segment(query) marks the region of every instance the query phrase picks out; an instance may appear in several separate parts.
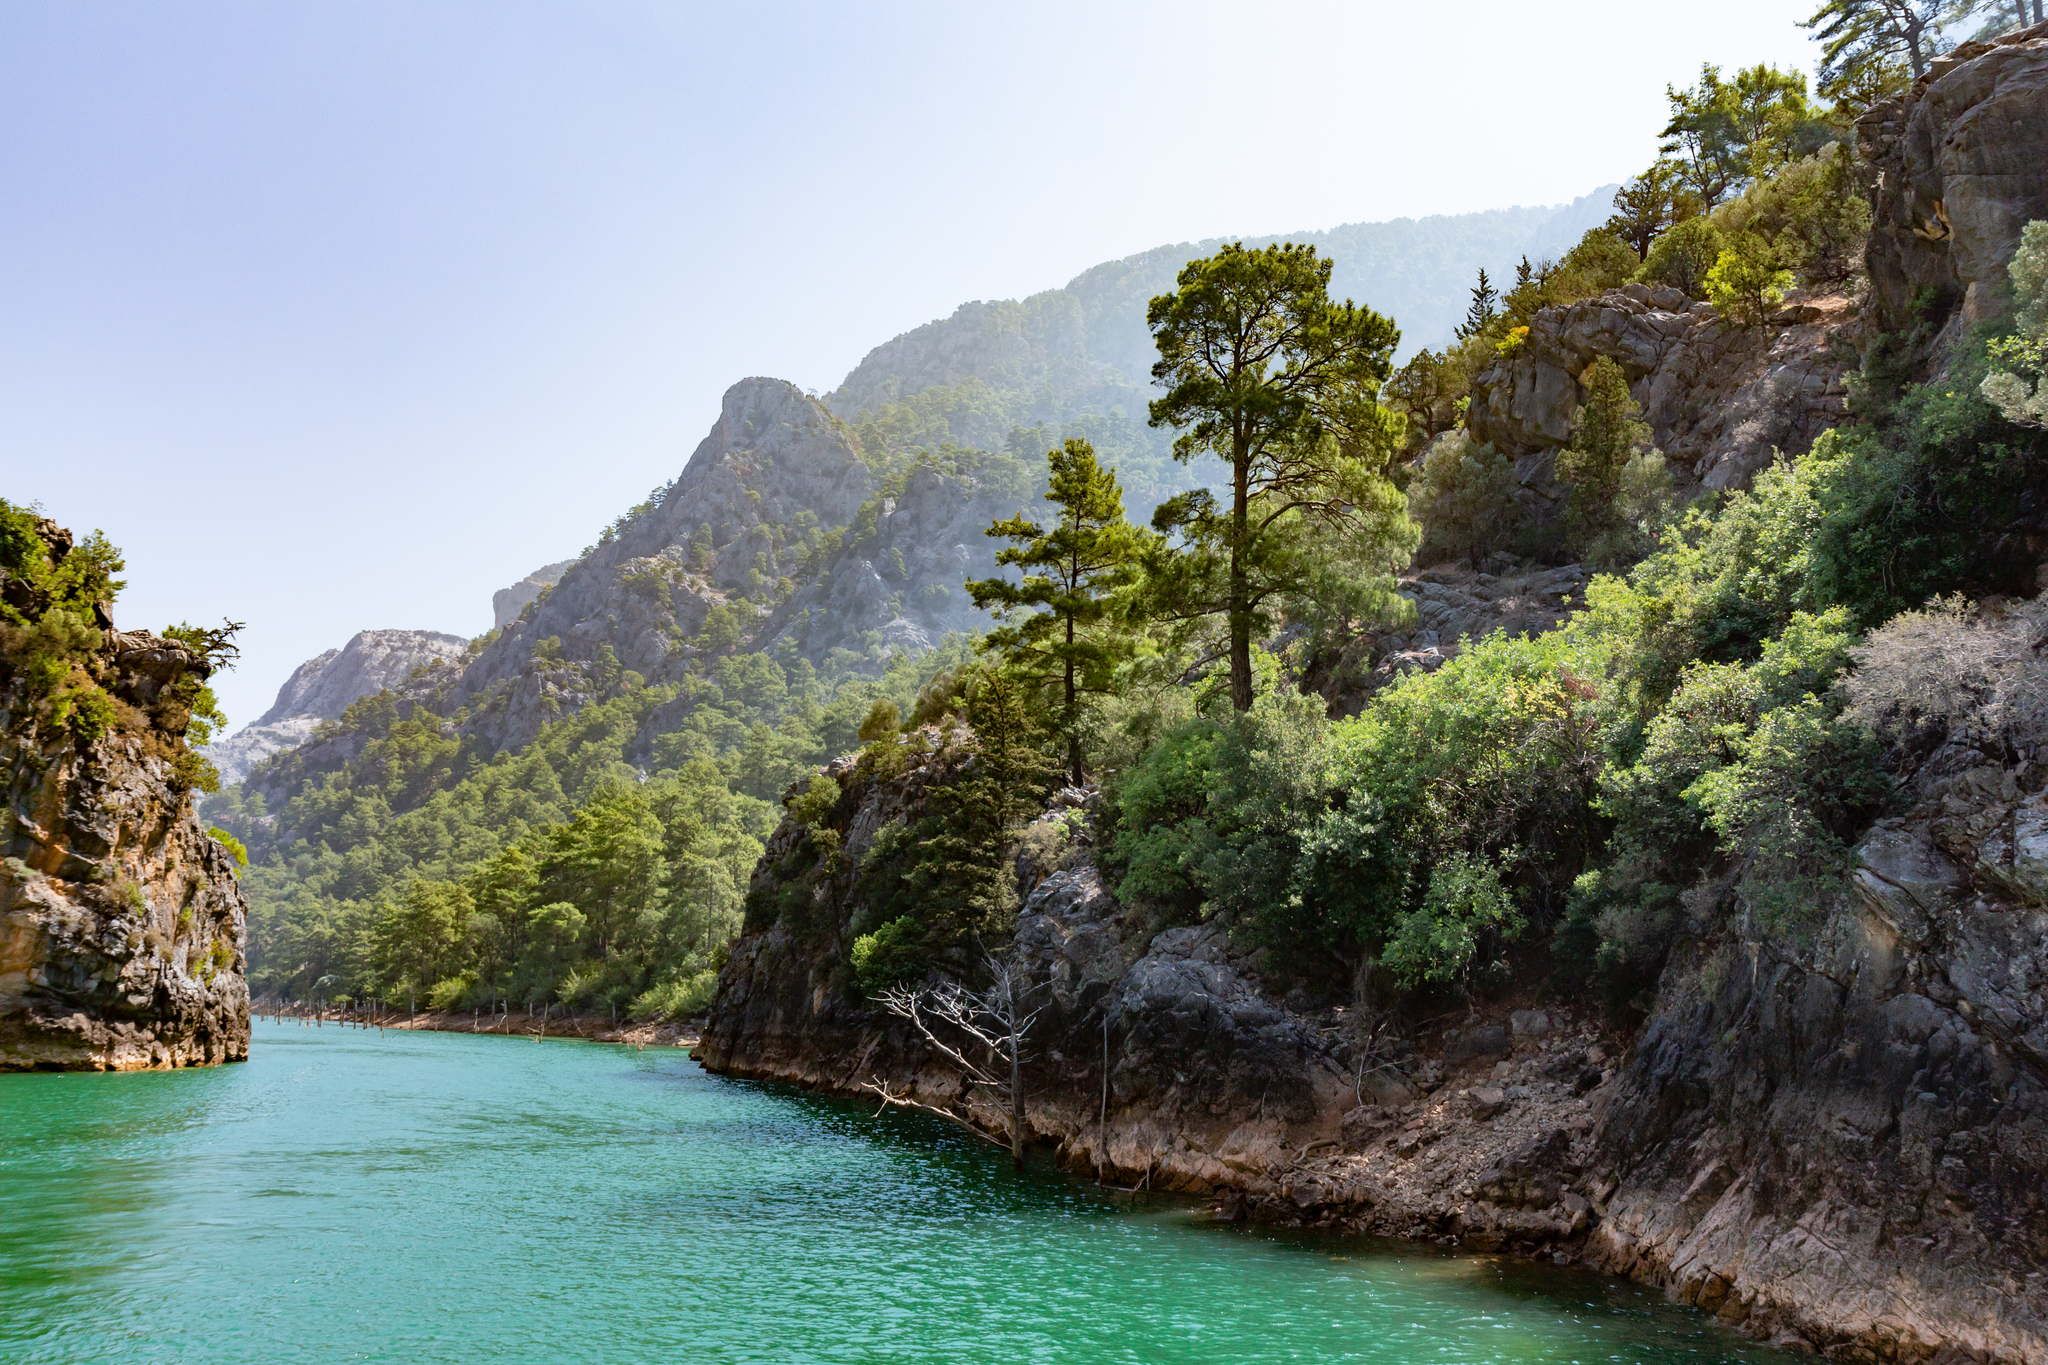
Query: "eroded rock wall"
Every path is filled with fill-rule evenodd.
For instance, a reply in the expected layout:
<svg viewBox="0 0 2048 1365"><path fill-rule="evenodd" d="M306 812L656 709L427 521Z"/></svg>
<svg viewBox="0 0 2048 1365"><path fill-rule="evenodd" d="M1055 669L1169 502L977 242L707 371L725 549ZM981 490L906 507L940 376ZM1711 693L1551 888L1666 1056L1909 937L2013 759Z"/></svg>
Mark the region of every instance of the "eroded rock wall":
<svg viewBox="0 0 2048 1365"><path fill-rule="evenodd" d="M0 810L0 1069L133 1069L211 1064L246 1058L251 1024L244 958L247 905L228 852L206 833L168 758L144 736L115 732L91 743L36 733L18 681L0 690L0 769L6 783L6 806ZM111 693L142 706L170 672L194 666L190 655L165 641L140 633L110 636Z"/></svg>
<svg viewBox="0 0 2048 1365"><path fill-rule="evenodd" d="M2027 221L2048 218L2048 25L2037 25L1985 43L1968 43L1934 62L1929 72L1906 94L1872 107L1856 126L1859 154L1874 168L1874 218L1867 255L1874 319L1887 332L1910 333L1922 327L1927 341L1994 315L2007 304L2006 268Z"/></svg>
<svg viewBox="0 0 2048 1365"><path fill-rule="evenodd" d="M1803 454L1821 432L1839 423L1846 406L1845 363L1860 329L1848 299L1836 296L1796 299L1759 329L1733 325L1707 305L1669 288L1634 285L1577 303L1539 311L1523 344L1476 376L1466 420L1471 434L1515 460L1521 498L1542 518L1561 511L1564 489L1552 476L1555 451L1570 442L1576 409L1585 402L1584 373L1601 357L1618 363L1681 487L1722 490L1742 487L1779 452Z"/></svg>

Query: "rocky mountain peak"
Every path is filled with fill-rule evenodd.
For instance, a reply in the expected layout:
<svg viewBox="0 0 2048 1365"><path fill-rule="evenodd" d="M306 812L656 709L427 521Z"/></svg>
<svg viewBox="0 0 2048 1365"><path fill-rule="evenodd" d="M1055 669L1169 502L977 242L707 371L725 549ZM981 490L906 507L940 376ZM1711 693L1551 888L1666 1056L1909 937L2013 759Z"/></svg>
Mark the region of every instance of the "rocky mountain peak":
<svg viewBox="0 0 2048 1365"><path fill-rule="evenodd" d="M219 769L223 783L237 783L254 767L277 752L297 746L312 735L323 721L337 720L353 701L397 685L422 665L462 660L468 641L457 635L430 631L368 630L357 633L342 649L326 651L300 665L280 689L272 707L251 724L202 751Z"/></svg>

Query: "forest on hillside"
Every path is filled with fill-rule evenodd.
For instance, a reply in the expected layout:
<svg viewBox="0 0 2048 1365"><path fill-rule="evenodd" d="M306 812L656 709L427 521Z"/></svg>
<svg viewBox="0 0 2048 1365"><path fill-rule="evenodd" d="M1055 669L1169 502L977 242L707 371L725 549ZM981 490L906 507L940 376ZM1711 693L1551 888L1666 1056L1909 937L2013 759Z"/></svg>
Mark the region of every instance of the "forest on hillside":
<svg viewBox="0 0 2048 1365"><path fill-rule="evenodd" d="M741 924L821 933L804 867L829 856L841 784L812 770L849 750L870 776L951 754L952 782L860 866L886 916L848 927L860 989L874 992L963 961L1016 910L1004 889L1018 833L1062 783L1100 785L1098 860L1125 905L1161 927L1217 919L1264 949L1268 969L1325 994L1467 992L1510 974L1541 970L1622 1010L1640 1009L1680 924L1740 918L1758 934L1797 937L1844 888L1853 839L1896 800L1896 774L1939 733L1975 725L2016 754L2047 737L2031 610L1985 611L1976 600L2033 592L2025 541L2048 454L2038 381L2048 360L2048 224L2031 225L2011 268L2012 308L1954 337L1930 371L1931 321L1865 340L1848 420L1731 492L1680 482L1617 363L1587 369L1568 442L1553 455L1561 507L1533 507L1512 461L1464 426L1475 382L1526 346L1537 314L1639 284L1709 305L1726 326L1767 331L1791 292L1858 295L1871 192L1851 146L1855 119L1911 81L1922 39L1839 26L1821 85L1762 64L1672 90L1660 157L1616 192L1610 216L1555 259L1513 260L1476 280L1454 341L1399 363L1396 319L1331 294L1332 261L1310 245L1225 246L1181 266L1147 310L1154 384L1144 423L1110 412L1049 424L968 380L845 415L861 449L897 491L917 468L968 466L1044 492L990 527L1003 572L960 585L998 626L923 654L872 646L816 666L707 623L689 675L659 686L617 667L528 746L494 751L437 706L432 680L362 701L314 744L206 803L206 816L249 849L253 987L294 996L412 998L453 1009L544 1002L662 1017L700 1010ZM1335 719L1303 679L1413 613L1398 575L1422 563L1584 564L1596 571L1582 610L1548 633L1475 639ZM807 855L753 876L786 794ZM805 549L820 564L868 533L860 516ZM960 446L964 428L1005 433L995 451Z"/></svg>

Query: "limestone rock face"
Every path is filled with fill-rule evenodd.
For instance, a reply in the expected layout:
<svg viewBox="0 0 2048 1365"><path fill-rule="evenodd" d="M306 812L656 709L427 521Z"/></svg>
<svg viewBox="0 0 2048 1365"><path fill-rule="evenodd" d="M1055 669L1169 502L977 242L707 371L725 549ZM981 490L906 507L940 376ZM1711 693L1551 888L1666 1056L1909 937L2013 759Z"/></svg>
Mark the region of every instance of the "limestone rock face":
<svg viewBox="0 0 2048 1365"><path fill-rule="evenodd" d="M962 586L966 579L993 576L998 542L985 535L990 522L1029 510L1023 501L990 488L972 474L948 475L923 466L912 475L900 496L883 499L874 537L855 546L779 610L769 627L771 644L789 640L804 657L822 660L833 648L859 648L866 632L877 632L885 645L919 651L939 642L949 632L987 629L989 616L975 608Z"/></svg>
<svg viewBox="0 0 2048 1365"><path fill-rule="evenodd" d="M785 381L754 377L729 388L718 421L696 449L678 480L661 501L565 570L551 591L528 605L465 670L443 707L470 706L473 726L501 748L526 743L546 720L573 708L591 670L577 667L597 661L608 648L616 666L656 683L674 677L693 654L685 640L699 632L710 609L733 602L757 624L768 609L736 599L795 572L800 551L784 534L794 527L842 527L874 492L874 481L843 425L815 400ZM572 679L550 693L536 651L551 639Z"/></svg>
<svg viewBox="0 0 2048 1365"><path fill-rule="evenodd" d="M0 1069L125 1069L209 1064L246 1058L250 1020L244 958L246 903L228 852L203 831L190 792L176 785L171 762L140 736L115 732L91 743L37 733L18 681L0 689L0 768L8 789L0 817ZM137 633L110 635L110 693L143 708L178 672L196 666L191 654L164 640Z"/></svg>
<svg viewBox="0 0 2048 1365"><path fill-rule="evenodd" d="M329 650L300 665L281 688L272 707L255 722L203 750L219 770L224 784L238 783L253 767L277 752L297 746L310 737L322 721L338 719L351 702L399 684L421 665L459 662L464 656L467 643L461 636L437 632L396 630L359 631L341 650Z"/></svg>
<svg viewBox="0 0 2048 1365"><path fill-rule="evenodd" d="M493 594L494 629L501 630L516 620L527 603L536 600L542 591L556 585L574 560L547 565L527 575L518 582Z"/></svg>
<svg viewBox="0 0 2048 1365"><path fill-rule="evenodd" d="M1595 298L1537 313L1524 343L1475 378L1467 420L1472 435L1515 459L1523 497L1541 517L1559 510L1563 492L1549 477L1552 453L1570 441L1575 409L1585 401L1584 374L1602 356L1618 363L1680 485L1719 490L1741 487L1780 450L1797 455L1840 419L1846 404L1843 366L1832 344L1856 330L1846 298L1805 299L1784 308L1763 331L1727 324L1709 304L1691 302L1679 290L1631 284Z"/></svg>
<svg viewBox="0 0 2048 1365"><path fill-rule="evenodd" d="M1873 1351L1882 1359L2048 1360L2048 919L2038 861L2043 796L2002 763L1960 748L1940 754L1920 776L1913 810L1878 824L1857 849L1859 903L1823 919L1802 951L1745 941L1737 934L1695 945L1667 969L1657 1008L1624 1066L1598 1144L1619 1185L1591 1247L1597 1263L1667 1285L1675 1295L1767 1333L1791 1327L1816 1346Z"/></svg>
<svg viewBox="0 0 2048 1365"><path fill-rule="evenodd" d="M1905 331L1916 323L1913 302L1916 291L1930 291L1935 303L1931 332L1952 320L1965 326L1995 315L2005 307L2006 268L2026 222L2048 217L2048 213L2048 25L2036 25L1985 43L1970 43L1939 59L1910 92L1871 108L1856 126L1859 151L1878 172L1867 264L1877 322L1887 331Z"/></svg>

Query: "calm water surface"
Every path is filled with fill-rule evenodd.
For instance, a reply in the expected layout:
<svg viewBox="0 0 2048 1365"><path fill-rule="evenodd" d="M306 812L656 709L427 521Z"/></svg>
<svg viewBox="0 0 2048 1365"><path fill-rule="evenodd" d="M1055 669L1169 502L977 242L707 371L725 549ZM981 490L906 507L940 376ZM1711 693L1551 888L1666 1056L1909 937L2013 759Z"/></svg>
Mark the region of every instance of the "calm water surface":
<svg viewBox="0 0 2048 1365"><path fill-rule="evenodd" d="M676 1051L638 1052L603 1045L259 1025L250 1063L202 1072L0 1076L0 1361L779 1362L1759 1362L1783 1359L1645 1291L1575 1271L1210 1225L1185 1206L1116 1195L1046 1170L1014 1178L1003 1155L934 1124L708 1076Z"/></svg>

